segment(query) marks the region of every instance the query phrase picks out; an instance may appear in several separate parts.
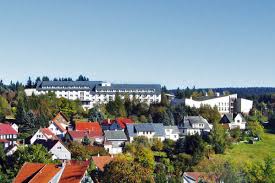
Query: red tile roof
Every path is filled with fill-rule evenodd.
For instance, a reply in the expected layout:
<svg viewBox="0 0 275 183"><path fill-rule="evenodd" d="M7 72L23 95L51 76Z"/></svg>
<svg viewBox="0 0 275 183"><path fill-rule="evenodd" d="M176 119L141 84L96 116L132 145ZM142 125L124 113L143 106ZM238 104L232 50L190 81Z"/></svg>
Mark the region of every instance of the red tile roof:
<svg viewBox="0 0 275 183"><path fill-rule="evenodd" d="M102 134L100 135L94 132L88 131L68 131L68 134L74 139L83 139L86 135L86 137L91 138L102 137Z"/></svg>
<svg viewBox="0 0 275 183"><path fill-rule="evenodd" d="M62 170L62 166L60 166L53 164L30 163L29 163L26 162L22 167L13 181L13 183L21 183L25 182L34 183L40 182L38 183L47 183L60 172L60 174ZM58 182L61 183L79 183L83 178L89 166L90 162L88 161L70 161L65 164L64 170Z"/></svg>
<svg viewBox="0 0 275 183"><path fill-rule="evenodd" d="M9 135L10 134L15 135L19 133L17 132L16 131L16 130L12 128L13 127L9 124L6 124L0 123L0 135Z"/></svg>
<svg viewBox="0 0 275 183"><path fill-rule="evenodd" d="M0 143L9 143L11 141L4 139L0 139Z"/></svg>
<svg viewBox="0 0 275 183"><path fill-rule="evenodd" d="M60 181L59 179L59 183L78 183L82 180L85 175L85 174L89 167L90 162L88 161L69 161L71 162L67 163L65 168L63 172Z"/></svg>
<svg viewBox="0 0 275 183"><path fill-rule="evenodd" d="M31 180L29 183L38 183L36 182L43 183L48 183L61 169L61 167L54 164L46 164Z"/></svg>
<svg viewBox="0 0 275 183"><path fill-rule="evenodd" d="M125 118L122 117L114 119L113 120L109 120L107 119L102 122L103 125L110 125L114 123L116 120L117 122L120 126L120 127L124 129L125 128L127 124L132 124L135 122L131 119L129 118Z"/></svg>
<svg viewBox="0 0 275 183"><path fill-rule="evenodd" d="M42 128L40 129L41 133L43 133L45 135L49 136L53 136L54 138L55 135L50 129L46 128Z"/></svg>
<svg viewBox="0 0 275 183"><path fill-rule="evenodd" d="M26 162L21 168L17 175L13 181L13 183L16 183L29 182L29 180L45 166L45 164L35 163L30 163Z"/></svg>
<svg viewBox="0 0 275 183"><path fill-rule="evenodd" d="M93 156L92 159L94 161L95 165L100 171L104 171L104 167L111 162L113 158L110 156Z"/></svg>
<svg viewBox="0 0 275 183"><path fill-rule="evenodd" d="M82 122L78 121L77 123L76 121L76 125L75 130L78 131L88 131L95 134L95 136L102 136L103 134L102 129L99 123L97 122Z"/></svg>

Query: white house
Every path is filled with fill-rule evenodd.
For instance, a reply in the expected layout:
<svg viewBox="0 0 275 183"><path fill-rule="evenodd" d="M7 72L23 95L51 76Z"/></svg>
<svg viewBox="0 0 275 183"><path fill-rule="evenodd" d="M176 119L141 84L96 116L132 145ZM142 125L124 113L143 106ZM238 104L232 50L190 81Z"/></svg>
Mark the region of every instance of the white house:
<svg viewBox="0 0 275 183"><path fill-rule="evenodd" d="M105 139L104 142L104 146L105 150L106 150L111 154L117 154L122 153L122 148L123 148L126 141L128 140L126 135L124 131L120 130L113 130L109 131L104 131L104 135Z"/></svg>
<svg viewBox="0 0 275 183"><path fill-rule="evenodd" d="M13 128L11 124L1 123L0 124L0 146L1 144L6 151L8 148L15 147L13 146L17 145L17 142L18 132Z"/></svg>
<svg viewBox="0 0 275 183"><path fill-rule="evenodd" d="M246 121L242 114L241 113L231 114L233 113L229 113L227 114L223 114L225 115L221 118L220 122L223 124L227 124L229 128L229 129L240 128L242 130L246 129Z"/></svg>
<svg viewBox="0 0 275 183"><path fill-rule="evenodd" d="M193 135L197 134L201 135L203 133L209 133L211 131L212 127L205 118L204 118L200 116L185 116L184 119L183 123L179 125L179 128L180 130L183 135Z"/></svg>
<svg viewBox="0 0 275 183"><path fill-rule="evenodd" d="M180 132L178 126L164 126L165 134L165 139L169 139L175 141L177 141L178 140L180 136Z"/></svg>
<svg viewBox="0 0 275 183"><path fill-rule="evenodd" d="M64 137L67 131L66 128L67 128L66 125L62 124L58 122L52 121L50 121L50 124L48 128L53 134L59 137Z"/></svg>
<svg viewBox="0 0 275 183"><path fill-rule="evenodd" d="M49 93L50 91L55 93L58 98L62 97L70 100L74 100L78 99L82 102L82 106L87 109L91 109L94 105L99 104L107 103L115 99L115 95L118 93L123 99L126 94L131 99L135 98L140 101L148 104L155 103L159 103L161 100L161 85L157 84L112 84L108 82L98 81L43 81L38 83L36 88L28 89L25 90L26 95L29 96L33 94L37 95Z"/></svg>
<svg viewBox="0 0 275 183"><path fill-rule="evenodd" d="M228 113L240 112L245 113L249 113L253 106L253 101L245 99L239 98L238 99L237 94L225 95L221 95L218 93L217 92L215 96L205 96L197 98L192 98L192 97L188 99L187 97L185 100L185 105L188 106L192 107L199 108L204 105L208 105L212 107L212 108L217 107L217 108L221 115Z"/></svg>
<svg viewBox="0 0 275 183"><path fill-rule="evenodd" d="M45 140L39 139L34 142L35 146L36 144L40 144L46 148L51 155L52 153L52 159L54 160L58 159L59 160L71 160L71 152L58 140Z"/></svg>
<svg viewBox="0 0 275 183"><path fill-rule="evenodd" d="M132 142L133 141L135 137L142 136L143 136L149 139L149 140L156 139L163 141L165 140L165 132L164 127L162 123L141 123L139 124L127 124L126 127L126 133L128 136L130 142Z"/></svg>
<svg viewBox="0 0 275 183"><path fill-rule="evenodd" d="M54 133L48 128L42 128L40 129L34 134L30 140L30 144L32 144L38 139L45 140L52 139L56 139L56 137Z"/></svg>

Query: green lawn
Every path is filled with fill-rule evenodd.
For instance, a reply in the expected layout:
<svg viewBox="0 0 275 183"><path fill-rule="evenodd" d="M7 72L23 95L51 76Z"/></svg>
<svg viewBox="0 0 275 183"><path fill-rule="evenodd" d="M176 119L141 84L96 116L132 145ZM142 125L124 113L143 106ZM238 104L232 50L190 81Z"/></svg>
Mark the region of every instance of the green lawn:
<svg viewBox="0 0 275 183"><path fill-rule="evenodd" d="M227 150L225 154L223 155L216 155L212 158L222 158L226 160L232 161L235 165L240 165L246 162L261 161L267 156L270 155L274 158L275 158L275 134L267 133L265 133L262 140L263 141L257 142L254 144L248 144L242 143L233 145L233 147Z"/></svg>

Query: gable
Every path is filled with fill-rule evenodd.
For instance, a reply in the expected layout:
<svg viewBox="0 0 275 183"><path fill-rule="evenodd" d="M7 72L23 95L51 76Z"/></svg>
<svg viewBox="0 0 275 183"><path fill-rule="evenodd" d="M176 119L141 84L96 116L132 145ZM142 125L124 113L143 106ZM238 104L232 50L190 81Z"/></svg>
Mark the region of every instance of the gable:
<svg viewBox="0 0 275 183"><path fill-rule="evenodd" d="M243 122L243 117L239 114L234 118L234 122L238 123L239 122Z"/></svg>
<svg viewBox="0 0 275 183"><path fill-rule="evenodd" d="M60 142L60 141L56 143L50 150L50 152L53 152L57 150L58 151L60 151L60 147L63 152L65 151L69 153L71 152Z"/></svg>

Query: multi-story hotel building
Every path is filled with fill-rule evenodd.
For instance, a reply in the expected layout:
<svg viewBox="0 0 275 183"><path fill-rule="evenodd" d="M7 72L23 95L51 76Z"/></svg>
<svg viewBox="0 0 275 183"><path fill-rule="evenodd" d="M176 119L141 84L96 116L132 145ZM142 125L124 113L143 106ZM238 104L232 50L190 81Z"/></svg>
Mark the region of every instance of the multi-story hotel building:
<svg viewBox="0 0 275 183"><path fill-rule="evenodd" d="M97 104L101 104L106 103L115 99L115 95L118 94L122 99L127 95L131 100L134 97L141 102L144 102L148 104L157 103L161 102L161 85L157 84L113 84L108 82L96 81L42 81L37 84L36 88L29 89L25 89L26 96L29 96L33 94L36 95L45 94L49 92L54 92L58 98L63 97L70 100L74 100L78 99L81 101L84 108L89 109L93 107Z"/></svg>

